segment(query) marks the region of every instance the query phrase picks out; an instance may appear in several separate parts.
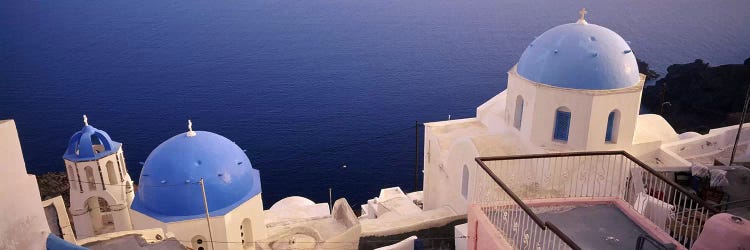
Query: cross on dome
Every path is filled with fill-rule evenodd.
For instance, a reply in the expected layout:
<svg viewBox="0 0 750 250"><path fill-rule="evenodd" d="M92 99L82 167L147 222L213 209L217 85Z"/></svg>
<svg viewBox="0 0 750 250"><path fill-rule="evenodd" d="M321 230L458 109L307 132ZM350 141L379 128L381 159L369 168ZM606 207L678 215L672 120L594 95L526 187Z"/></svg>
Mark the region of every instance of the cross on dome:
<svg viewBox="0 0 750 250"><path fill-rule="evenodd" d="M188 127L189 131L185 134L189 137L195 136L196 134L197 133L193 131L192 127L192 123L190 119L188 119Z"/></svg>
<svg viewBox="0 0 750 250"><path fill-rule="evenodd" d="M587 24L586 20L585 19L585 15L589 12L587 12L586 8L583 8L579 11L580 17L577 23L582 24Z"/></svg>

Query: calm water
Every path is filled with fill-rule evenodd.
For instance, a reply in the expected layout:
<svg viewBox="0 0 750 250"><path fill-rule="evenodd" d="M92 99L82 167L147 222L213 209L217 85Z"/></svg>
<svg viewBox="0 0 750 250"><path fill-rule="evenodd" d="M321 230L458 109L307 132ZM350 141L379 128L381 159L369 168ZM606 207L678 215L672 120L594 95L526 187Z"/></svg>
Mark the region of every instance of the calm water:
<svg viewBox="0 0 750 250"><path fill-rule="evenodd" d="M432 0L290 1L235 1L218 3L201 1L56 1L0 0L0 119L13 118L17 123L28 168L33 174L63 170L61 157L70 136L82 127L81 114L87 114L92 125L105 130L117 141L123 142L129 171L136 179L149 152L161 142L186 130L186 118L192 118L196 129L216 132L233 140L247 152L255 167L260 169L266 207L285 196L302 195L319 202L327 202L329 186L336 197L347 197L353 206L377 195L379 188L399 185L411 192L414 178L414 122L473 116L473 109L505 88L506 72L517 60L529 41L554 25L576 21L580 7L589 8L588 21L609 27L630 41L636 55L663 73L669 64L690 62L699 57L713 64L740 63L750 55L750 4L746 1L574 1L436 1Z"/></svg>

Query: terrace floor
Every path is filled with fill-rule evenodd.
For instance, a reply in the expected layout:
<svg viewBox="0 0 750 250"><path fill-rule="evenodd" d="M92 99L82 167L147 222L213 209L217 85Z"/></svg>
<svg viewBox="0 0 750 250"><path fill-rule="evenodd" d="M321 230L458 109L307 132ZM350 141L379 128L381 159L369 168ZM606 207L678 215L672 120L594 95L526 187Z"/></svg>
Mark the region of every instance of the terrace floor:
<svg viewBox="0 0 750 250"><path fill-rule="evenodd" d="M639 236L646 233L641 227L636 224L618 208L612 204L603 204L599 205L573 206L540 207L535 209L538 215L542 220L549 221L557 226L575 242L584 249L626 249L630 250L635 249L637 240ZM646 242L643 249L657 249Z"/></svg>
<svg viewBox="0 0 750 250"><path fill-rule="evenodd" d="M730 204L726 207L722 207L729 213L743 217L746 219L750 219L750 192L747 191L750 190L750 168L735 167L727 171L727 175L730 185L724 189L729 196L729 200ZM745 163L746 167L750 167L750 163Z"/></svg>
<svg viewBox="0 0 750 250"><path fill-rule="evenodd" d="M629 204L620 198L612 197L604 197L590 198L559 198L535 199L524 201L542 221L553 223L557 227L574 242L583 249L635 249L638 237L644 234L663 244L672 244L678 249L683 250L687 249L647 218L640 214ZM489 218L494 218L497 224L494 225L500 238L496 238L496 242L506 242L520 249L526 248L525 244L540 244L544 246L554 241L545 240L537 241L536 236L532 232L531 239L528 235L520 236L519 232L530 232L525 229L530 225L535 226L530 220L524 221L524 216L517 216L525 213L520 208L509 210L511 218L523 230L515 230L507 224L501 224L504 220L496 220L503 217L499 213L504 209L497 209L496 204L481 209L481 223L494 223ZM643 249L658 249L647 240ZM508 230L502 234L503 229ZM495 243L485 243L491 245Z"/></svg>

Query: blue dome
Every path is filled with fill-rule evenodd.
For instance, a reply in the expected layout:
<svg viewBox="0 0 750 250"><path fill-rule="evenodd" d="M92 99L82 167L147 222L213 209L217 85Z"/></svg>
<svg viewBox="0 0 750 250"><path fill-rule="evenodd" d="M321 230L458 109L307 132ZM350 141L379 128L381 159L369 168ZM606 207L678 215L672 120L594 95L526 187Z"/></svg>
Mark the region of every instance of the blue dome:
<svg viewBox="0 0 750 250"><path fill-rule="evenodd" d="M106 132L89 125L85 125L82 130L74 134L69 141L68 146L62 158L75 162L94 160L115 153L121 145L121 143L113 141Z"/></svg>
<svg viewBox="0 0 750 250"><path fill-rule="evenodd" d="M604 27L592 24L578 23L571 23L555 27L545 32L534 40L523 53L517 65L517 72L525 78L543 84L559 87L576 89L603 90L624 88L636 85L640 78L634 54L626 41L616 33Z"/></svg>
<svg viewBox="0 0 750 250"><path fill-rule="evenodd" d="M195 131L196 135L190 136L185 133L179 134L165 141L155 148L148 157L142 170L137 193L131 207L135 210L164 222L178 221L197 218L206 216L199 180L203 177L209 212L213 216L224 215L244 202L261 193L261 184L258 170L254 169L244 151L227 138L214 133L203 131Z"/></svg>

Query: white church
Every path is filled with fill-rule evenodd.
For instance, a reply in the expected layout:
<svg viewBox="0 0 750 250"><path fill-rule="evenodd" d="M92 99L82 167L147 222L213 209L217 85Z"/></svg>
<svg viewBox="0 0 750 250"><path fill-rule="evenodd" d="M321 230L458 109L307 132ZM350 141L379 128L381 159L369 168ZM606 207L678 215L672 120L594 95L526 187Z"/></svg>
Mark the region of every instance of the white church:
<svg viewBox="0 0 750 250"><path fill-rule="evenodd" d="M178 134L160 144L150 154L144 164L136 192L126 167L121 143L112 140L107 133L88 124L88 119L84 115L84 127L73 135L63 156L67 169L71 195L70 209L77 234L79 240L110 234L118 235L134 230L160 229L164 234L155 238L173 237L186 247L197 250L220 249L285 249L289 247L310 247L340 249L356 248L359 240L360 230L356 217L345 199L340 199L331 207L325 203L315 203L303 197L289 197L278 202L267 211L263 210L260 174L252 165L244 151L232 141L220 135L205 131L193 131L190 120L187 132Z"/></svg>
<svg viewBox="0 0 750 250"><path fill-rule="evenodd" d="M515 66L508 71L507 89L503 91L477 108L476 117L464 119L425 123L424 147L424 209L429 210L447 206L464 215L470 200L472 178L477 172L475 158L482 156L499 156L578 151L595 151L624 150L646 163L663 171L689 171L691 166L697 164L713 165L714 161L726 163L737 133L737 126L713 129L706 135L690 132L679 134L658 114L639 114L645 76L639 73L634 53L626 40L612 30L585 21L585 8L577 22L559 25L541 34L528 45ZM738 152L744 152L750 139L747 132L739 140Z"/></svg>
<svg viewBox="0 0 750 250"><path fill-rule="evenodd" d="M70 212L73 218L76 233L80 239L108 232L132 230L132 226L130 218L130 206L134 198L133 183L127 171L121 143L113 141L106 132L97 129L89 125L85 117L83 129L72 136L63 157L70 184ZM102 214L102 210L109 211L106 215Z"/></svg>

